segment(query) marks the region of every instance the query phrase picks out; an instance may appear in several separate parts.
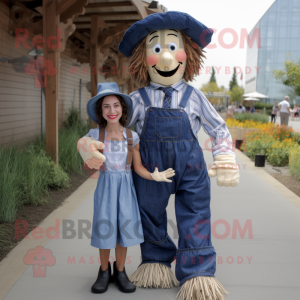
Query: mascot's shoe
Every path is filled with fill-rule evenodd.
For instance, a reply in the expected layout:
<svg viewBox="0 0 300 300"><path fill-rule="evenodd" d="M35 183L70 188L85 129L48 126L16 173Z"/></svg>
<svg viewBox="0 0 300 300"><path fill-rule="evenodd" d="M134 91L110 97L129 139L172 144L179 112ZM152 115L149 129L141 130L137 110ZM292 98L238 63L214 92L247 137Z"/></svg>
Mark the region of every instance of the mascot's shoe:
<svg viewBox="0 0 300 300"><path fill-rule="evenodd" d="M100 266L98 276L96 281L91 288L91 291L94 293L103 293L107 291L109 283L112 282L114 282L114 279L111 273L111 266L109 261L108 264L108 268L104 271L102 271L101 266L100 264Z"/></svg>
<svg viewBox="0 0 300 300"><path fill-rule="evenodd" d="M127 275L125 269L125 265L122 272L119 271L116 266L116 261L114 261L113 270L113 275L115 283L120 291L124 293L130 293L135 292L136 288L134 284L131 282L130 281Z"/></svg>
<svg viewBox="0 0 300 300"><path fill-rule="evenodd" d="M204 276L194 277L189 279L183 283L179 292L176 297L179 300L226 300L225 295L229 294L224 288L220 282L214 277Z"/></svg>
<svg viewBox="0 0 300 300"><path fill-rule="evenodd" d="M167 288L171 288L179 285L179 283L171 269L165 265L160 263L146 263L139 266L137 270L131 275L129 279L133 282L135 286L139 287L150 288L160 288L164 289Z"/></svg>

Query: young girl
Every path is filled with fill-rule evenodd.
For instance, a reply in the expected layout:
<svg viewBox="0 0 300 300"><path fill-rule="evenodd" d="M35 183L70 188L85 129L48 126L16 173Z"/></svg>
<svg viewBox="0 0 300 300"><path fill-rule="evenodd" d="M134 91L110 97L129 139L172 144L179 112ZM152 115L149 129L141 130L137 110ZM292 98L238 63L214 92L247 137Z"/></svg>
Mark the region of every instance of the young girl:
<svg viewBox="0 0 300 300"><path fill-rule="evenodd" d="M97 279L91 289L93 293L104 293L108 288L109 282L115 282L121 292L127 293L134 292L136 288L128 279L124 266L128 247L144 242L143 233L137 199L130 166L130 159L132 155L134 170L140 176L149 180L172 182L168 179L176 174L172 168L162 172L158 172L157 167L153 174L143 167L139 150L139 139L138 134L124 127L127 123L127 116L131 117L132 113L131 97L120 93L116 83L100 83L98 87L97 96L90 99L87 105L88 116L98 124L99 128L91 129L86 136L105 143L102 160L92 159L85 160L88 166L96 169L100 167L100 172L94 196L94 212L91 245L99 249L101 264ZM110 249L115 248L116 259L113 266L113 277L111 273L111 268L109 260ZM99 148L100 143L95 142L95 147ZM106 161L101 166L102 161Z"/></svg>

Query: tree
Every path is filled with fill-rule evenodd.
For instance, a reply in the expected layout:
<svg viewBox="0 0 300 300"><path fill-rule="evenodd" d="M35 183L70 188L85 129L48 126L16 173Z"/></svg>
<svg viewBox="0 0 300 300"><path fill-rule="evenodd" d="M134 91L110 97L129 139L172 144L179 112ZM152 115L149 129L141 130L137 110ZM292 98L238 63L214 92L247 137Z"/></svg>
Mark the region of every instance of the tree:
<svg viewBox="0 0 300 300"><path fill-rule="evenodd" d="M229 93L231 97L230 102L241 102L242 95L244 94L244 89L241 85L241 87L237 85L235 85Z"/></svg>
<svg viewBox="0 0 300 300"><path fill-rule="evenodd" d="M239 84L237 84L237 79L235 67L234 68L234 72L231 80L229 84L229 88L231 92L232 91L233 87Z"/></svg>
<svg viewBox="0 0 300 300"><path fill-rule="evenodd" d="M201 88L200 89L203 93L214 92L219 92L220 90L216 82L212 82L210 80L207 84L203 84Z"/></svg>
<svg viewBox="0 0 300 300"><path fill-rule="evenodd" d="M215 70L213 66L212 67L212 72L210 80L210 82L215 82L216 84Z"/></svg>
<svg viewBox="0 0 300 300"><path fill-rule="evenodd" d="M300 58L298 58L297 64L293 61L288 59L288 57L292 55L289 52L286 56L287 59L284 64L285 66L285 71L279 70L272 70L272 73L276 80L281 80L284 85L291 87L294 89L296 95L300 96Z"/></svg>
<svg viewBox="0 0 300 300"><path fill-rule="evenodd" d="M224 85L223 85L221 86L220 87L220 92L222 92L226 91L226 89Z"/></svg>

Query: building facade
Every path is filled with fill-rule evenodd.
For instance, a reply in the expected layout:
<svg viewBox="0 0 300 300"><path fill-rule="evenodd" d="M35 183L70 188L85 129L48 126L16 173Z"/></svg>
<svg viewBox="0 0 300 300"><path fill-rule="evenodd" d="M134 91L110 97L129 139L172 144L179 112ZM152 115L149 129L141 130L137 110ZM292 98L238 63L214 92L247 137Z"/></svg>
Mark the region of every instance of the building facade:
<svg viewBox="0 0 300 300"><path fill-rule="evenodd" d="M53 152L57 153L58 146L58 128L62 128L67 112L72 106L79 109L82 118L87 120L86 105L89 99L96 94L97 82L115 82L119 85L120 91L127 94L136 89L130 78L128 71L128 59L118 51L118 45L127 29L134 23L153 13L164 12L168 10L157 1L143 0L120 0L116 1L104 0L63 1L55 0L32 1L20 0L0 0L0 146L7 146L11 144L20 145L35 139L35 135L46 134L46 140L51 141L51 147L56 148ZM54 6L50 11L48 5ZM55 54L55 58L49 56Z"/></svg>
<svg viewBox="0 0 300 300"><path fill-rule="evenodd" d="M246 65L248 69L245 78L245 94L256 91L270 97L264 102L272 103L283 100L285 95L290 95L290 104L295 100L299 105L300 101L300 97L295 95L293 89L282 84L281 81L275 79L272 74L272 70L284 70L284 63L289 52L292 60L296 62L300 55L300 0L276 0L254 27L248 36L252 42L260 33L260 44L255 42L252 46L249 42L247 46L247 54Z"/></svg>

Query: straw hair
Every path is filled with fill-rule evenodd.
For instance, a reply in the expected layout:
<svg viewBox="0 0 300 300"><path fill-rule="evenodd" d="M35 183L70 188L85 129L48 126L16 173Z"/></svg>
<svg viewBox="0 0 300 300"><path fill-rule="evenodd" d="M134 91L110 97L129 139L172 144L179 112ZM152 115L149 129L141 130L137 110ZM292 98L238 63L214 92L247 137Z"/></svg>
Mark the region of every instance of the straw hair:
<svg viewBox="0 0 300 300"><path fill-rule="evenodd" d="M149 75L147 66L146 45L146 36L134 49L131 56L129 60L128 70L131 75L133 82L139 87L149 86L151 80ZM199 75L199 71L203 66L204 60L202 59L207 57L202 53L207 53L199 47L190 37L183 32L184 31L179 30L182 36L184 45L184 49L187 55L187 59L186 68L183 77L185 81L193 81L195 76Z"/></svg>
<svg viewBox="0 0 300 300"><path fill-rule="evenodd" d="M157 263L147 263L142 265L128 278L134 285L138 287L151 288L163 288L161 289L171 288L180 285L178 281L170 268L163 264Z"/></svg>
<svg viewBox="0 0 300 300"><path fill-rule="evenodd" d="M227 300L224 296L229 294L224 288L220 282L214 277L204 276L198 276L187 280L182 286L176 297L179 300Z"/></svg>

